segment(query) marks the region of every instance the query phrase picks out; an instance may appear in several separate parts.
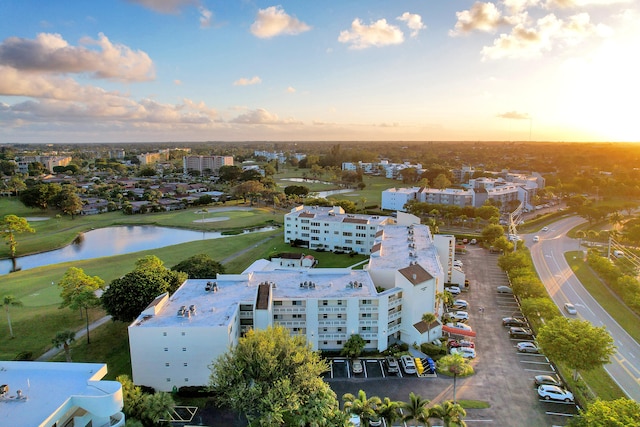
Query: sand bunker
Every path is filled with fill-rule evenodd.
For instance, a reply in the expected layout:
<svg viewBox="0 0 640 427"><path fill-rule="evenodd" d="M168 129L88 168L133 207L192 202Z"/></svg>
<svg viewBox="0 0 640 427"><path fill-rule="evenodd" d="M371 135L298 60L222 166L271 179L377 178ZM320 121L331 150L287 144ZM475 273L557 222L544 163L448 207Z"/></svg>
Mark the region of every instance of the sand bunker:
<svg viewBox="0 0 640 427"><path fill-rule="evenodd" d="M216 222L229 220L229 217L216 217L214 218L209 218L196 220L192 221L195 223L199 223Z"/></svg>

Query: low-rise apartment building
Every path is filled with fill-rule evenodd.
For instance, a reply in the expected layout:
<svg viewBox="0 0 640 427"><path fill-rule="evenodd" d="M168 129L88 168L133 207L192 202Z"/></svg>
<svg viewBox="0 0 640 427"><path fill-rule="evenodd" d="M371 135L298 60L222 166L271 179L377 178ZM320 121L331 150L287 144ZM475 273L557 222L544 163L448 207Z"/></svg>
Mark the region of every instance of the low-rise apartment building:
<svg viewBox="0 0 640 427"><path fill-rule="evenodd" d="M285 268L280 260L277 264L260 259L241 274L222 274L213 279L189 279L171 296L165 294L157 298L129 327L129 334L133 379L136 384L151 386L158 390L171 390L175 387L207 385L209 380L211 362L236 344L243 333L252 328L262 329L275 325L285 326L292 334L304 334L312 347L321 350L340 350L351 335L358 334L366 341L365 349L383 351L393 342L421 343L441 335L441 324L437 322L427 327L421 319L425 312L441 313L435 293L443 291L445 282L450 279L455 245L454 236L442 235L432 236L428 227L414 223L407 225L406 220L416 217L400 213L399 225L381 225L376 233L368 265L362 270L337 268Z"/></svg>

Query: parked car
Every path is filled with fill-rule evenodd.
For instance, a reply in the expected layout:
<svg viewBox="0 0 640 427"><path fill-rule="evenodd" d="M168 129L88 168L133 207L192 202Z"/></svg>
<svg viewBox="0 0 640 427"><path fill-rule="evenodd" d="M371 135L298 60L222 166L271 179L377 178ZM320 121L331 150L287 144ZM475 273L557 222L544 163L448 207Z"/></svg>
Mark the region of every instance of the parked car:
<svg viewBox="0 0 640 427"><path fill-rule="evenodd" d="M377 415L372 415L370 419L369 420L369 426L374 427L382 426L382 418Z"/></svg>
<svg viewBox="0 0 640 427"><path fill-rule="evenodd" d="M459 299L457 299L453 301L452 308L457 309L467 309L469 305L467 301L465 300Z"/></svg>
<svg viewBox="0 0 640 427"><path fill-rule="evenodd" d="M461 289L457 286L451 286L444 289L450 292L450 293L454 295L458 295L461 293Z"/></svg>
<svg viewBox="0 0 640 427"><path fill-rule="evenodd" d="M537 346L533 343L529 342L519 342L516 346L518 352L538 354L539 350Z"/></svg>
<svg viewBox="0 0 640 427"><path fill-rule="evenodd" d="M458 267L463 267L463 262L461 260L457 260L457 259L453 261L453 266Z"/></svg>
<svg viewBox="0 0 640 427"><path fill-rule="evenodd" d="M546 232L549 230L549 227L546 226L542 228L541 231Z"/></svg>
<svg viewBox="0 0 640 427"><path fill-rule="evenodd" d="M443 315L447 318L447 319L455 321L464 322L468 321L469 317L469 316L468 312L464 311L451 311L453 312L448 312Z"/></svg>
<svg viewBox="0 0 640 427"><path fill-rule="evenodd" d="M570 303L565 303L564 305L564 309L568 314L572 315L576 315L577 313L577 311L574 305Z"/></svg>
<svg viewBox="0 0 640 427"><path fill-rule="evenodd" d="M451 323L450 321L450 323L446 323L446 326L453 328L469 331L472 331L472 328L469 326L465 324L458 322Z"/></svg>
<svg viewBox="0 0 640 427"><path fill-rule="evenodd" d="M476 245L477 243L477 239L474 238L470 240L470 244L472 245Z"/></svg>
<svg viewBox="0 0 640 427"><path fill-rule="evenodd" d="M533 237L533 242L539 242L540 239L539 236L537 236L537 235Z"/></svg>
<svg viewBox="0 0 640 427"><path fill-rule="evenodd" d="M460 347L464 347L475 348L475 343L471 341L467 340L463 340L449 339L447 345L451 348Z"/></svg>
<svg viewBox="0 0 640 427"><path fill-rule="evenodd" d="M538 388L538 395L542 398L546 400L550 400L550 399L563 401L568 402L574 401L574 397L572 393L565 389L557 386L551 385L540 385Z"/></svg>
<svg viewBox="0 0 640 427"><path fill-rule="evenodd" d="M519 327L527 326L528 324L525 319L521 318L511 317L506 317L502 319L502 325L511 327L512 326L521 326Z"/></svg>
<svg viewBox="0 0 640 427"><path fill-rule="evenodd" d="M361 420L359 415L355 414L349 414L349 422L351 426L356 427L360 427L361 425Z"/></svg>
<svg viewBox="0 0 640 427"><path fill-rule="evenodd" d="M475 358L476 356L475 348L467 347L454 347L450 349L450 354L460 354L462 357L467 358Z"/></svg>
<svg viewBox="0 0 640 427"><path fill-rule="evenodd" d="M548 375L539 375L534 377L534 383L536 387L537 388L542 385L547 385L562 386L562 384L559 380L552 376Z"/></svg>
<svg viewBox="0 0 640 427"><path fill-rule="evenodd" d="M385 363L388 371L390 373L398 373L399 371L399 367L398 362L395 358L391 356L387 356L385 359Z"/></svg>
<svg viewBox="0 0 640 427"><path fill-rule="evenodd" d="M513 291L511 287L502 285L503 286L499 286L496 288L498 293L513 294Z"/></svg>
<svg viewBox="0 0 640 427"><path fill-rule="evenodd" d="M415 363L413 357L412 357L408 355L404 355L402 356L401 357L401 362L405 373L410 374L414 374L417 372Z"/></svg>
<svg viewBox="0 0 640 427"><path fill-rule="evenodd" d="M532 330L528 328L518 327L511 327L509 333L510 337L513 338L518 338L529 339L533 338L533 334Z"/></svg>
<svg viewBox="0 0 640 427"><path fill-rule="evenodd" d="M363 365L361 360L359 359L354 359L352 362L352 370L354 374L359 374L363 372Z"/></svg>

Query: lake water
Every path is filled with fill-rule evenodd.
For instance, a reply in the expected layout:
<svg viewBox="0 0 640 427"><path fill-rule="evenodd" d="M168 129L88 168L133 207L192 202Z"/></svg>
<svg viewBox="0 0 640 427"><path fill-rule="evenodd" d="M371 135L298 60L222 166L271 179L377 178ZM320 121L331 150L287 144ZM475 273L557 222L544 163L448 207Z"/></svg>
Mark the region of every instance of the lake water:
<svg viewBox="0 0 640 427"><path fill-rule="evenodd" d="M52 251L17 258L18 267L25 270L37 267L71 261L75 261L129 253L164 247L193 241L223 238L227 237L218 232L204 232L153 226L120 226L93 230L81 234L71 245ZM12 264L10 259L0 260L0 274L8 274L11 270ZM262 232L273 230L273 227L265 227L244 231L244 233Z"/></svg>

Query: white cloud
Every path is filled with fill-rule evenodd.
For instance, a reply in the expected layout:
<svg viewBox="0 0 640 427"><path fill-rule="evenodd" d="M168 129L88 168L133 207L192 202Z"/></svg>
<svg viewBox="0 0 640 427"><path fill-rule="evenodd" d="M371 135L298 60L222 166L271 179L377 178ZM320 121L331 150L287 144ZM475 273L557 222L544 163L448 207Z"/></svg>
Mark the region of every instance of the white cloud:
<svg viewBox="0 0 640 427"><path fill-rule="evenodd" d="M532 117L527 113L522 113L515 111L509 111L509 112L498 114L497 117L502 118L509 119L524 120L528 120Z"/></svg>
<svg viewBox="0 0 640 427"><path fill-rule="evenodd" d="M351 49L363 49L371 47L380 47L397 44L401 44L404 40L403 32L396 26L388 24L385 19L381 19L369 25L364 25L357 17L352 23L350 30L341 31L338 40L339 42L349 44Z"/></svg>
<svg viewBox="0 0 640 427"><path fill-rule="evenodd" d="M448 33L452 36L464 34L476 30L487 32L493 32L500 26L508 23L503 17L501 12L494 3L487 3L477 2L472 5L471 9L458 12L456 12L457 20L454 29Z"/></svg>
<svg viewBox="0 0 640 427"><path fill-rule="evenodd" d="M200 14L200 18L199 19L201 28L206 28L210 27L213 14L211 11L202 6L201 5L198 9L198 10Z"/></svg>
<svg viewBox="0 0 640 427"><path fill-rule="evenodd" d="M287 86L286 92L289 93L295 93L296 91L296 89L291 86L289 86L288 88Z"/></svg>
<svg viewBox="0 0 640 427"><path fill-rule="evenodd" d="M104 34L100 33L97 40L86 37L80 40L80 44L86 46L70 46L59 34L39 33L35 40L13 37L5 39L0 46L0 65L6 65L22 71L49 73L90 73L93 77L124 81L141 81L152 80L155 76L153 62L144 51L134 51L125 45L117 44L113 45ZM99 50L87 49L87 45L99 46Z"/></svg>
<svg viewBox="0 0 640 427"><path fill-rule="evenodd" d="M291 119L293 118L281 119L275 114L273 114L264 109L256 109L240 115L233 119L229 121L230 123L243 124L265 124L269 125L276 124L302 124L302 122Z"/></svg>
<svg viewBox="0 0 640 427"><path fill-rule="evenodd" d="M257 76L255 76L251 78L241 78L233 82L234 87L235 86L245 86L258 84L262 82L261 78Z"/></svg>
<svg viewBox="0 0 640 427"><path fill-rule="evenodd" d="M159 13L168 14L172 14L176 13L183 7L198 4L197 0L127 0L128 2L138 4L144 7Z"/></svg>
<svg viewBox="0 0 640 427"><path fill-rule="evenodd" d="M269 38L283 34L296 35L311 30L310 26L294 17L289 15L279 6L272 6L265 9L260 9L257 14L256 20L251 26L251 33L257 37L262 38Z"/></svg>
<svg viewBox="0 0 640 427"><path fill-rule="evenodd" d="M531 7L538 6L542 0L503 0L502 2L507 10L508 10L513 14L517 14Z"/></svg>
<svg viewBox="0 0 640 427"><path fill-rule="evenodd" d="M176 79L172 82L174 82L174 84L179 86L182 85L182 81L178 79Z"/></svg>
<svg viewBox="0 0 640 427"><path fill-rule="evenodd" d="M557 8L561 9L586 7L593 6L610 6L616 4L631 4L635 0L546 0L544 6L549 9Z"/></svg>
<svg viewBox="0 0 640 427"><path fill-rule="evenodd" d="M413 14L406 12L396 19L405 22L411 31L410 36L415 37L418 35L419 31L426 28L426 25L423 24L421 16L417 14Z"/></svg>
<svg viewBox="0 0 640 427"><path fill-rule="evenodd" d="M538 20L534 26L528 28L521 24L514 26L510 34L502 34L494 42L492 46L485 46L481 51L483 60L505 58L527 58L538 57L544 52L550 51L557 46L573 46L581 43L586 39L592 36L606 37L610 32L606 26L591 24L588 13L581 13L569 17L564 21L553 14L549 14Z"/></svg>

